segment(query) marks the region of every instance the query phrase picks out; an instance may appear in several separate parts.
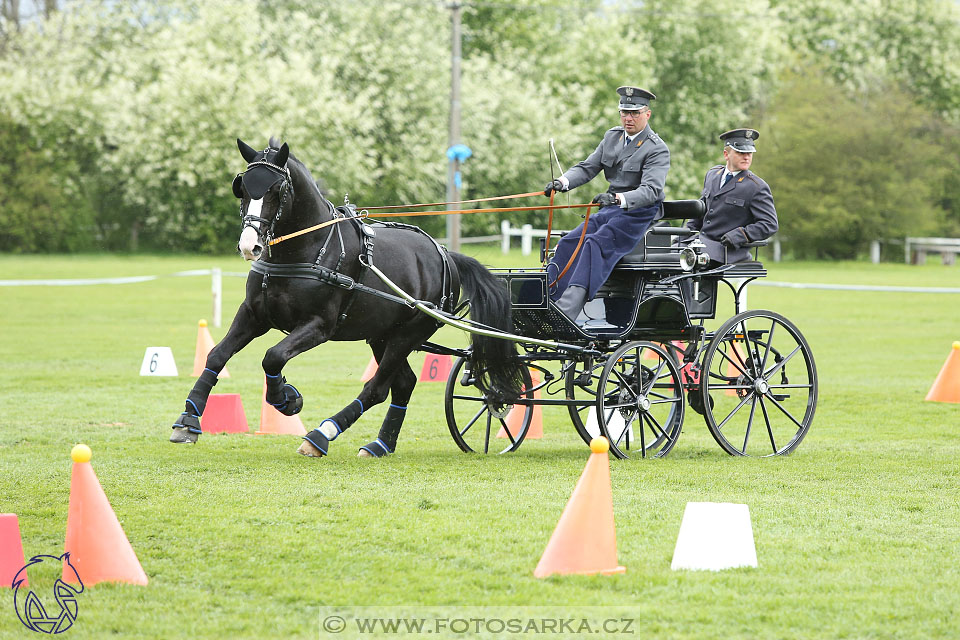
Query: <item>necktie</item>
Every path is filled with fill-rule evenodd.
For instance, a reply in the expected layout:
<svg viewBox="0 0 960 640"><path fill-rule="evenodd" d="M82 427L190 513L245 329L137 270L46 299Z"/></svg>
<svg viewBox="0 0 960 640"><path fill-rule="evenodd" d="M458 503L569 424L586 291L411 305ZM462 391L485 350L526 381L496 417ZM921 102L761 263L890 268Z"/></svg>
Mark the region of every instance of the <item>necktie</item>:
<svg viewBox="0 0 960 640"><path fill-rule="evenodd" d="M631 139L629 136L625 136L625 142L624 147L629 146Z"/></svg>
<svg viewBox="0 0 960 640"><path fill-rule="evenodd" d="M721 187L722 189L733 176L733 174L726 171L722 180Z"/></svg>

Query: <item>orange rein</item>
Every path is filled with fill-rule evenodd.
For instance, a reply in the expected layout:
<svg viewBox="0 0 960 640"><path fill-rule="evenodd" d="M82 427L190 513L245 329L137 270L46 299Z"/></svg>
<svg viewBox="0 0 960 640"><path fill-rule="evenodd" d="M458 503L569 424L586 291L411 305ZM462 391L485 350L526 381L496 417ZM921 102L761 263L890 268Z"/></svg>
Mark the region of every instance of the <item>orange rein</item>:
<svg viewBox="0 0 960 640"><path fill-rule="evenodd" d="M473 209L422 211L405 211L377 213L376 218L387 217L424 216L519 211L549 210L551 219L553 210L558 209L589 208L593 204L553 205L553 199L551 195L551 204L542 206L508 207ZM423 203L408 205L389 205L361 208L365 211L405 207L410 208L470 203L520 198L543 194L540 190L534 192L450 202ZM348 218L337 218L282 236L273 239L267 244L270 246L340 222Z"/></svg>

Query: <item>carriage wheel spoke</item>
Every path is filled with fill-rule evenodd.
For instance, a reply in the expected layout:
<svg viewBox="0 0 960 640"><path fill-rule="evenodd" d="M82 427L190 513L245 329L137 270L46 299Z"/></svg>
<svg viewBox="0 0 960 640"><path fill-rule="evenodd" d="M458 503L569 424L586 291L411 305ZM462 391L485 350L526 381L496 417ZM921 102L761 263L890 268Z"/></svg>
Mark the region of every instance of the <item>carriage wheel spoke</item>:
<svg viewBox="0 0 960 640"><path fill-rule="evenodd" d="M745 370L746 362L742 363L743 366L730 357L727 353L719 349L715 352L720 355L724 359L725 359L737 369L742 375L751 376ZM733 348L734 354L739 360L739 354L734 346ZM723 377L718 374L714 374L711 372L710 376L719 377ZM733 345L732 339L729 343Z"/></svg>
<svg viewBox="0 0 960 640"><path fill-rule="evenodd" d="M626 418L623 419L624 426L618 437L613 440L618 445L622 442L629 431L633 421L635 420L636 415L636 411L632 411L628 419ZM609 412L605 412L604 423L607 427L607 431L610 432L610 422L614 414L614 410L610 410Z"/></svg>
<svg viewBox="0 0 960 640"><path fill-rule="evenodd" d="M486 420L486 428L484 446L484 452L485 454L489 453L489 446L491 426L492 418L492 413L488 412Z"/></svg>
<svg viewBox="0 0 960 640"><path fill-rule="evenodd" d="M516 442L511 432L509 427L506 422L503 418L498 418L498 420L502 426L503 431L505 432L507 436L510 441L511 445L516 445Z"/></svg>
<svg viewBox="0 0 960 640"><path fill-rule="evenodd" d="M784 407L768 392L766 396L777 408L795 424L800 428L804 428L801 422L800 422Z"/></svg>
<svg viewBox="0 0 960 640"><path fill-rule="evenodd" d="M455 395L450 396L452 399L468 401L479 402L484 403L486 402L485 398L477 396Z"/></svg>
<svg viewBox="0 0 960 640"><path fill-rule="evenodd" d="M755 394L752 399L750 412L745 431L743 446L741 452L745 454L747 449L748 440L749 438L753 420L755 415L755 411L758 399Z"/></svg>
<svg viewBox="0 0 960 640"><path fill-rule="evenodd" d="M666 365L665 360L661 358L660 362L649 383L645 389L642 389L642 395L648 395L652 389L656 380L660 379L662 376L660 375Z"/></svg>
<svg viewBox="0 0 960 640"><path fill-rule="evenodd" d="M717 425L717 430L721 431L726 423L752 398L754 394L751 393L743 398L736 408L733 409L724 420Z"/></svg>
<svg viewBox="0 0 960 640"><path fill-rule="evenodd" d="M760 401L761 409L763 413L766 424L769 437L773 450L773 454L776 454L778 450L776 445L774 436L772 428L765 404L761 396Z"/></svg>
<svg viewBox="0 0 960 640"><path fill-rule="evenodd" d="M769 354L772 349L774 332L777 325L775 320L771 319L771 327L767 337L766 347L763 356L761 365L759 370L765 372Z"/></svg>
<svg viewBox="0 0 960 640"><path fill-rule="evenodd" d="M631 386L629 382L625 377L625 373L615 370L613 372L617 377L620 383L620 389L624 388L628 390L633 397L636 398L637 394ZM610 395L616 395L619 390L615 388L611 391Z"/></svg>
<svg viewBox="0 0 960 640"><path fill-rule="evenodd" d="M666 433L662 426L659 422L653 415L648 413L643 413L642 417L647 420L652 431L655 436L659 433L660 437L662 437L669 440L669 437Z"/></svg>
<svg viewBox="0 0 960 640"><path fill-rule="evenodd" d="M796 348L788 355L779 362L774 365L768 372L764 372L764 379L767 379L786 365L788 361L794 357L802 348L802 346L798 344Z"/></svg>
<svg viewBox="0 0 960 640"><path fill-rule="evenodd" d="M644 418L647 414L640 413L639 427L641 448L641 457L646 457L645 433Z"/></svg>
<svg viewBox="0 0 960 640"><path fill-rule="evenodd" d="M461 432L460 430L460 436L463 437L466 433L476 422L487 409L487 405L485 403L481 408L473 417L467 424Z"/></svg>
<svg viewBox="0 0 960 640"><path fill-rule="evenodd" d="M663 399L657 400L651 400L650 403L651 405L666 404L676 404L682 399L676 396L675 396L668 398L664 397Z"/></svg>

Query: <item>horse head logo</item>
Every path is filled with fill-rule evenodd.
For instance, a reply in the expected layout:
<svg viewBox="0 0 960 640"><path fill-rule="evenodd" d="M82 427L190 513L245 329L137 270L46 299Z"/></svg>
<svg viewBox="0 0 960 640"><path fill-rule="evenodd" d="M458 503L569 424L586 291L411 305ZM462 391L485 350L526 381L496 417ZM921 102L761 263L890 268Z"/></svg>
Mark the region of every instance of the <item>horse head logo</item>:
<svg viewBox="0 0 960 640"><path fill-rule="evenodd" d="M78 612L77 596L83 592L84 586L76 570L70 562L69 552L60 556L40 555L32 557L28 563L18 571L11 586L14 590L14 601L18 617L23 624L32 631L47 634L58 634L70 628L76 620ZM28 589L21 589L28 568L45 561L62 562L64 575L72 576L79 585L79 589L66 583L60 577L54 582L53 593L56 604L60 607L59 611L48 611L38 595L31 589L24 597L23 592Z"/></svg>

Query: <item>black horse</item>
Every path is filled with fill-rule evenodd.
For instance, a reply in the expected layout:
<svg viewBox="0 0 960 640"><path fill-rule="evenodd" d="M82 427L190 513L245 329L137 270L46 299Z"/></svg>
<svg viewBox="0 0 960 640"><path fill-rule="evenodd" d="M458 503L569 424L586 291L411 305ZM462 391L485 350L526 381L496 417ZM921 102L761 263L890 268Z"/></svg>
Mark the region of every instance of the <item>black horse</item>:
<svg viewBox="0 0 960 640"><path fill-rule="evenodd" d="M186 408L173 426L172 443L196 442L201 431L200 419L210 392L227 361L251 341L275 327L288 335L265 353L262 363L267 382L266 401L286 415L298 414L303 402L300 392L281 375L288 360L328 340L367 340L379 367L354 400L307 435L297 451L315 458L327 454L328 443L349 427L367 410L391 396L391 402L376 440L362 447L359 455L379 457L394 452L408 402L418 378L406 358L438 329L441 323L400 298L369 267L373 264L404 292L449 314L458 309L461 286L469 299L472 320L502 330L512 330L510 303L505 285L474 259L445 249L419 228L397 224L366 224L348 208L336 209L323 195L306 167L272 138L268 149L257 151L238 139L239 151L249 166L234 179L233 192L241 201L242 230L238 249L253 264L246 283L246 296L224 338L210 351L205 368L186 400ZM474 334L472 338L471 375L491 398L518 398L522 384L522 367L513 342ZM314 227L318 228L287 239L288 235Z"/></svg>

